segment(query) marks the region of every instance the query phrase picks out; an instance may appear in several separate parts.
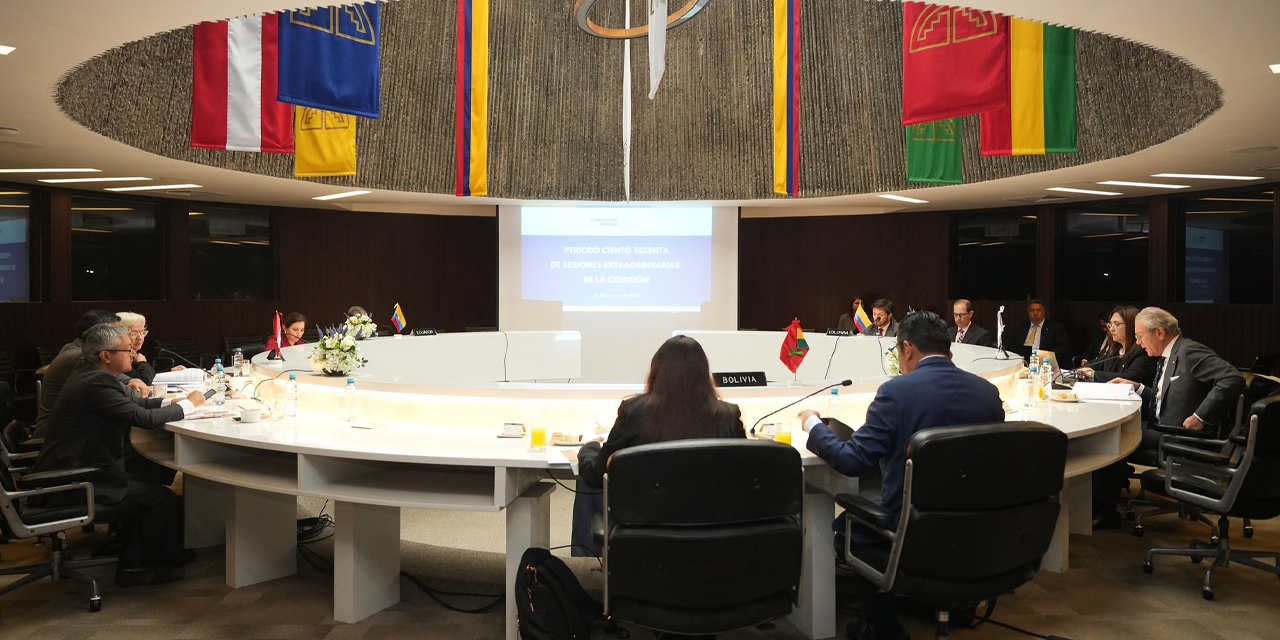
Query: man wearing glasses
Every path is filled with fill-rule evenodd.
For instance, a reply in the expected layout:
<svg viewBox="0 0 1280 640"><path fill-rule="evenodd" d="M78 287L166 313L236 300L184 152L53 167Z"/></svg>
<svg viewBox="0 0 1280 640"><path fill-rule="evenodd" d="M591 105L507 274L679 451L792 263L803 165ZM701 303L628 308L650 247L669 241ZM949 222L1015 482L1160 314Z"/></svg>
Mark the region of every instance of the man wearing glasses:
<svg viewBox="0 0 1280 640"><path fill-rule="evenodd" d="M854 477L876 468L883 470L881 506L892 513L891 522L897 522L901 513L906 445L917 431L934 427L1005 421L1005 415L997 387L986 380L952 364L947 324L934 312L919 311L909 314L898 326L896 346L902 375L883 382L866 413L866 422L845 442L824 423L816 411L801 411L802 428L809 433L807 448L840 473ZM850 639L877 638L883 640L909 638L895 616L893 596L881 593L869 582L859 579L854 585L857 614L846 630ZM850 550L878 547L888 549L889 541L869 531L854 532ZM840 518L835 529L842 532L845 526Z"/></svg>
<svg viewBox="0 0 1280 640"><path fill-rule="evenodd" d="M971 307L971 302L966 299L957 299L953 305L953 317L955 324L949 330L951 341L956 343L971 344L988 347L995 347L995 340L991 332L973 323L972 320L974 313Z"/></svg>
<svg viewBox="0 0 1280 640"><path fill-rule="evenodd" d="M126 455L131 448L128 441L131 426L153 429L160 428L167 422L180 420L206 400L198 391L179 401L131 398L116 376L131 369L135 352L126 328L114 325L97 325L87 330L82 339L83 364L70 375L51 412L46 439L35 465L36 472L94 467L99 469L91 478L95 502L113 506L121 527L122 550L115 580L118 586L162 583L179 579L182 575L183 548L181 499L165 486L137 479L126 470ZM82 501L82 493L51 495L45 504L52 506L63 504L55 500Z"/></svg>

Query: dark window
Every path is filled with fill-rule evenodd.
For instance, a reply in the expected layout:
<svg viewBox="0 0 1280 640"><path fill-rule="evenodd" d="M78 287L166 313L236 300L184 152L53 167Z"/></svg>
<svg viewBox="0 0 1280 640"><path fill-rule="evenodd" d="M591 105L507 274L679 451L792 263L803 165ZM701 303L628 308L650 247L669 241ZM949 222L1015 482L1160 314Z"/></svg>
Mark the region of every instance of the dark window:
<svg viewBox="0 0 1280 640"><path fill-rule="evenodd" d="M1142 201L1130 203L1089 204L1066 209L1061 217L1060 250L1056 260L1056 278L1058 297L1063 300L1084 301L1142 301L1148 299L1149 224L1147 202Z"/></svg>
<svg viewBox="0 0 1280 640"><path fill-rule="evenodd" d="M0 302L30 302L31 277L30 226L30 194L23 191L0 190Z"/></svg>
<svg viewBox="0 0 1280 640"><path fill-rule="evenodd" d="M189 213L190 284L192 298L200 300L255 299L270 299L275 297L274 255L271 240L271 214L265 211L202 206L193 206Z"/></svg>
<svg viewBox="0 0 1280 640"><path fill-rule="evenodd" d="M78 301L121 300L158 300L163 298L164 260L157 224L157 206L153 203L73 196L71 202L72 299Z"/></svg>
<svg viewBox="0 0 1280 640"><path fill-rule="evenodd" d="M1266 187L1190 198L1184 201L1185 225L1185 274L1182 300L1191 303L1237 303L1268 304L1272 302L1272 286L1275 236L1274 231L1274 194L1272 189Z"/></svg>
<svg viewBox="0 0 1280 640"><path fill-rule="evenodd" d="M1030 210L969 212L951 215L952 237L950 297L974 299L1023 299L1034 296L1036 277L1036 217Z"/></svg>

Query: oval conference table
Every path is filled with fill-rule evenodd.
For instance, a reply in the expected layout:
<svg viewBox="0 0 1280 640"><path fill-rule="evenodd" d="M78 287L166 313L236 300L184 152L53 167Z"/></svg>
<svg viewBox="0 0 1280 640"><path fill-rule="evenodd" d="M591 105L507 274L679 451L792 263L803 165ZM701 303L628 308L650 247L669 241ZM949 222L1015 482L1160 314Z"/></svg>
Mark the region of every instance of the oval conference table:
<svg viewBox="0 0 1280 640"><path fill-rule="evenodd" d="M359 420L350 422L336 418L346 378L313 374L305 358L313 344L284 348L282 360L252 359L252 379L236 379L235 385L279 407L288 372L298 373L300 413L297 417L246 423L227 417L201 418L199 414L156 431L133 430L133 446L146 457L184 473L187 545L194 548L226 544L226 584L237 588L296 573L296 495L335 501L334 618L341 622L355 622L400 601L400 509L413 508L506 512L506 585L513 585L520 555L530 546L549 546L551 475L568 476L570 465L557 446L531 452L527 438L496 438L506 421L589 436L613 421L620 398L641 391L641 385L572 383L580 374L581 337L574 331L472 333L375 338L360 343L369 364L356 372ZM883 357L893 339L808 335L810 352L794 376L777 360L783 332L683 331L701 342L715 372L764 372L768 386L721 389L723 398L740 406L746 426L812 391L847 378L855 384L841 389L843 421L858 426L888 369ZM1125 456L1137 446L1140 430L1138 402L1045 403L1008 413L1007 420L1032 420L1052 425L1069 434L1069 450L1059 526L1041 567L1055 572L1067 569L1069 533L1090 533L1091 472ZM805 536L800 593L790 620L810 639L836 636L833 542L834 493L859 490L857 479L840 476L807 451L795 417L801 408L823 408L824 393L768 419L793 425L806 479ZM1020 361L1005 359L994 349L958 344L952 347L956 364L995 383L1008 405L1023 406L1015 392ZM517 638L512 590L507 587L506 638Z"/></svg>

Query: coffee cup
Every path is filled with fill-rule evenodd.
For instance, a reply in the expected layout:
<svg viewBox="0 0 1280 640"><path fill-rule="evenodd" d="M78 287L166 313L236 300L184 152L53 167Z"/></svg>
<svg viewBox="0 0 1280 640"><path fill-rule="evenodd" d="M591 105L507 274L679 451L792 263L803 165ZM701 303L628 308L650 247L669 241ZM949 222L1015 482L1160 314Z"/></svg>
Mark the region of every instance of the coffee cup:
<svg viewBox="0 0 1280 640"><path fill-rule="evenodd" d="M261 411L257 408L245 408L240 410L240 416L241 422L247 423L258 422L261 418Z"/></svg>

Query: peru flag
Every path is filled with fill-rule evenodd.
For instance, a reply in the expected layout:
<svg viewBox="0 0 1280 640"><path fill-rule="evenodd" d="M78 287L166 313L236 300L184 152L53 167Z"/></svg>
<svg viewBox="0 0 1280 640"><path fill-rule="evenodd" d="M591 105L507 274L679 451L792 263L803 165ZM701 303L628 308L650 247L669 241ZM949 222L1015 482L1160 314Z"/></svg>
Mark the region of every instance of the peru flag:
<svg viewBox="0 0 1280 640"><path fill-rule="evenodd" d="M194 43L191 146L195 147L258 152L294 153L292 105L276 101L278 68L278 22L276 13L199 24L194 27Z"/></svg>

